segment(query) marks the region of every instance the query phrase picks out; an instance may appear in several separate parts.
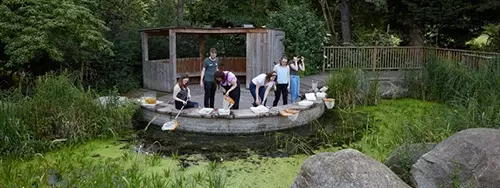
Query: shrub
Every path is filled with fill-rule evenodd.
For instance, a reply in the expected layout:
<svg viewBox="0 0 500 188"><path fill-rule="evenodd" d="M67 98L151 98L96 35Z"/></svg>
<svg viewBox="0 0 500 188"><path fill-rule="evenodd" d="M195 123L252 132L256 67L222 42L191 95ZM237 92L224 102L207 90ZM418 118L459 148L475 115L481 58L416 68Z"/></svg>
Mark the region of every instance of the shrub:
<svg viewBox="0 0 500 188"><path fill-rule="evenodd" d="M375 81L370 82L365 76L365 72L359 69L348 69L346 68L336 72L332 72L329 76L327 80L327 85L329 89L327 91L328 96L336 99L337 106L341 108L347 108L351 109L355 108L357 104L376 105L380 99L380 95L378 91L379 83L376 78Z"/></svg>
<svg viewBox="0 0 500 188"><path fill-rule="evenodd" d="M0 150L0 155L28 156L38 152L43 152L63 141L70 142L77 142L86 140L90 138L103 137L108 137L127 128L131 127L132 117L137 109L136 105L127 103L123 107L112 102L105 106L100 104L95 93L89 89L83 89L80 82L72 78L76 77L64 71L62 74L58 75L51 73L41 77L37 78L33 88L33 95L23 96L20 88L10 92L0 98L0 133L1 137Z"/></svg>
<svg viewBox="0 0 500 188"><path fill-rule="evenodd" d="M285 52L289 57L289 61L294 53L299 53L305 57L306 69L306 75L317 73L321 69L323 60L323 51L322 46L326 36L326 32L323 21L311 10L307 2L303 2L298 5L291 5L284 2L278 11L270 13L269 20L269 27L282 29L285 33Z"/></svg>

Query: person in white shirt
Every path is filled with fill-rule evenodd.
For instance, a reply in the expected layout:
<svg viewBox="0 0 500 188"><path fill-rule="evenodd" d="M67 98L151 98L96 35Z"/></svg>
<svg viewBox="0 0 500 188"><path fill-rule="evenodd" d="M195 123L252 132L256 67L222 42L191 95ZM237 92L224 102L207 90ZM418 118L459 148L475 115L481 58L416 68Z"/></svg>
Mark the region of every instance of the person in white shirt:
<svg viewBox="0 0 500 188"><path fill-rule="evenodd" d="M277 74L275 71L273 71L266 74L261 74L253 78L251 81L249 88L254 101L252 104L255 107L260 105L264 105L265 106L267 101L267 97L271 89L274 87L275 81Z"/></svg>
<svg viewBox="0 0 500 188"><path fill-rule="evenodd" d="M290 83L290 84L291 103L294 103L299 97L300 93L300 78L299 71L305 71L305 68L304 59L301 55L299 58L299 55L295 55L289 66L290 66L290 78L291 76Z"/></svg>
<svg viewBox="0 0 500 188"><path fill-rule="evenodd" d="M288 64L287 58L288 57L284 56L280 59L280 63L274 66L274 70L277 74L275 96L275 98L273 102L273 106L277 106L278 103L281 96L283 97L283 105L287 105L288 103L288 92L290 89L290 84L289 86L290 80L290 68Z"/></svg>

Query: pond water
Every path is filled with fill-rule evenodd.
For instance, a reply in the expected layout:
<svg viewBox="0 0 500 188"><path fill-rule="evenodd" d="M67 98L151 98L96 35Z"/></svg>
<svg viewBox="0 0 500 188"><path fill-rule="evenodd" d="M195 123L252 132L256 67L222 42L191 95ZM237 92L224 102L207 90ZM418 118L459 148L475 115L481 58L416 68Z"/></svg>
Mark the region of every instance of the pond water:
<svg viewBox="0 0 500 188"><path fill-rule="evenodd" d="M364 125L355 126L351 125L349 127L343 126L345 119L341 120L337 113L332 110L328 111L322 117L306 125L291 129L258 134L238 135L215 135L195 133L163 131L157 126L149 126L145 133L143 130L137 137L141 151L146 152L160 153L167 156L173 153L180 155L198 154L203 155L210 160L218 160L222 159L229 160L244 158L249 157L249 151L265 157L287 157L297 154L311 154L316 150L329 144L333 144L339 146L354 141L358 135L349 134L346 136L341 133L349 132L357 127L364 127ZM359 114L355 119L363 123L366 116ZM136 127L140 130L144 129L146 123Z"/></svg>
<svg viewBox="0 0 500 188"><path fill-rule="evenodd" d="M373 156L377 156L380 150L380 157L374 157L379 160L399 144L395 141L401 138L390 138L397 126L410 119L417 119L422 113L429 110L434 104L410 100L384 102L381 106L364 108L358 112L345 113L341 111L327 110L323 116L316 121L298 128L282 131L256 135L239 135L235 136L219 135L204 135L189 133L160 131L157 127L150 126L147 131L135 131L128 135L108 140L95 140L82 145L47 153L30 161L23 161L13 164L18 171L9 174L26 174L26 179L18 178L20 182L40 181L46 184L46 180L40 179L46 175L48 170L53 169L61 172L63 177L71 179L71 174L77 174L90 164L97 165L115 164L120 166L115 174L120 174L117 181L133 182L129 179L134 176L122 175L123 170L138 169L140 173L150 177L159 177L164 180L169 180L168 186L178 187L179 177L183 177L185 182L203 182L207 179L213 180L218 178L219 184L222 180L227 187L290 187L304 160L315 153L324 152L332 152L355 145L359 146L362 152ZM377 115L373 121L369 118L368 113ZM0 178L8 178L6 173L0 172ZM418 111L411 110L402 114L402 109L418 109ZM135 128L143 130L145 126L141 123ZM381 131L375 131L383 126L390 127ZM104 169L114 169L114 166L105 166ZM73 178L79 181L79 176ZM203 173L205 178L200 178ZM374 130L371 126L377 126Z"/></svg>

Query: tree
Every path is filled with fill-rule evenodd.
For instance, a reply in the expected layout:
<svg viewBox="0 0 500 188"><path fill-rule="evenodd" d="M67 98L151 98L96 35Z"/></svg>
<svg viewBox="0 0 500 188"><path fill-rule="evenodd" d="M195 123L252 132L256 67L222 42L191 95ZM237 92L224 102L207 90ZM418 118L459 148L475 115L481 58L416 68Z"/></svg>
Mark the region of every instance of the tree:
<svg viewBox="0 0 500 188"><path fill-rule="evenodd" d="M56 62L80 62L85 61L88 56L96 52L112 54L110 47L112 43L105 39L103 35L103 31L107 30L102 21L95 17L87 6L90 1L68 0L4 0L0 5L0 38L5 46L5 54L9 56L6 66L12 69L20 68L22 66L31 62L47 61L49 59Z"/></svg>
<svg viewBox="0 0 500 188"><path fill-rule="evenodd" d="M498 9L500 2L493 0L480 0L476 1L464 0L442 0L438 1L432 0L394 0L388 2L390 24L399 30L406 44L410 45L419 46L423 45L427 41L439 46L455 48L464 48L466 42L480 34L484 26L498 17Z"/></svg>

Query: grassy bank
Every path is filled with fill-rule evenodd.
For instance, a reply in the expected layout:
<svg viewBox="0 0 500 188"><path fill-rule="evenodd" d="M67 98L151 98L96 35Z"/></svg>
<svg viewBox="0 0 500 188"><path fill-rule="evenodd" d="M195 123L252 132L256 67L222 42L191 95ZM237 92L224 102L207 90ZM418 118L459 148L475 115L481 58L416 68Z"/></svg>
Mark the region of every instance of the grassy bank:
<svg viewBox="0 0 500 188"><path fill-rule="evenodd" d="M116 135L120 132L131 127L132 118L137 109L137 105L127 103L119 105L116 99L104 106L97 100L98 95L90 89L83 88L77 76L67 72L58 74L50 74L37 78L36 82L31 85L21 87L8 91L2 91L0 98L0 156L11 157L27 157L56 148L65 143L77 143L96 138L105 138ZM117 92L110 92L110 96L117 96Z"/></svg>

